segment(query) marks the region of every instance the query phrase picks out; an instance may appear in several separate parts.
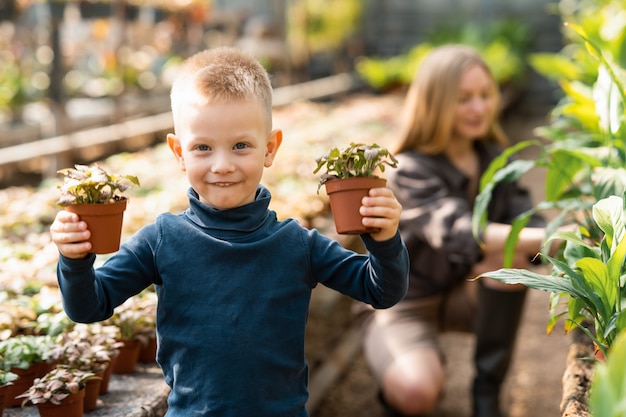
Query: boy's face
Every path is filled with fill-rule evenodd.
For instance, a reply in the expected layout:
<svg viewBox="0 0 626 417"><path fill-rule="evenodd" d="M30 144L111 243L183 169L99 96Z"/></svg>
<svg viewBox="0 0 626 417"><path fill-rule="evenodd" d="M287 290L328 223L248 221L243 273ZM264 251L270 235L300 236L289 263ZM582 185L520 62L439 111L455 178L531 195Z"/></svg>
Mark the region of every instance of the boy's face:
<svg viewBox="0 0 626 417"><path fill-rule="evenodd" d="M168 135L168 145L176 157L182 170L186 172L189 183L198 194L201 202L208 206L223 210L240 206L254 201L257 187L260 182L264 167L270 167L282 140L282 132L278 130L269 132L261 107L256 100L242 100L231 102L214 102L206 104L195 103L186 106L182 109L177 133Z"/></svg>

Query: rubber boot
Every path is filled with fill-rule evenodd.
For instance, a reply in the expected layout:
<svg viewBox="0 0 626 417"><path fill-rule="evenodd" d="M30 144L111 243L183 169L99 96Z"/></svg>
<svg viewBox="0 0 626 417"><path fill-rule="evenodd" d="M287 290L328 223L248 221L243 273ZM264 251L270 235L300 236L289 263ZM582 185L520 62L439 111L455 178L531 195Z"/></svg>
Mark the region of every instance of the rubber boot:
<svg viewBox="0 0 626 417"><path fill-rule="evenodd" d="M476 375L472 386L473 404L473 417L502 417L499 401L500 389L509 368L513 352L516 336L523 310L527 290L515 291L502 291L491 289L480 283L478 293L478 311L476 319L476 344L474 357L476 370Z"/></svg>

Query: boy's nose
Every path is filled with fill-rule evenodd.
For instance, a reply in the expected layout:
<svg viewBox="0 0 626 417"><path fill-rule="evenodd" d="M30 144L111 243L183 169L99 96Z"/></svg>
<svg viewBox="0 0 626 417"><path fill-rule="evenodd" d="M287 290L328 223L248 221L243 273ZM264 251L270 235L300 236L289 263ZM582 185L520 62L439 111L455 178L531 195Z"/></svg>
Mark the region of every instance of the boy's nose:
<svg viewBox="0 0 626 417"><path fill-rule="evenodd" d="M217 172L228 172L232 170L233 165L228 155L221 153L216 153L213 158L211 167L212 171Z"/></svg>

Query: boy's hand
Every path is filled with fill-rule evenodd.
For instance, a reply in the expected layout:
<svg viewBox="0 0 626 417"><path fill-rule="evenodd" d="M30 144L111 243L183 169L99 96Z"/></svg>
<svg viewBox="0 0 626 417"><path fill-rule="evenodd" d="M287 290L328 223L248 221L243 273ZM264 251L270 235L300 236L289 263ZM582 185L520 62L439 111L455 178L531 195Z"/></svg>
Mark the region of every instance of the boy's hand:
<svg viewBox="0 0 626 417"><path fill-rule="evenodd" d="M361 215L364 216L362 222L364 226L371 227L379 229L379 231L369 235L376 241L384 241L390 239L395 236L398 228L402 207L391 190L385 187L370 189L368 197L363 198L360 210Z"/></svg>
<svg viewBox="0 0 626 417"><path fill-rule="evenodd" d="M51 237L53 242L57 245L59 251L64 257L75 259L85 258L88 254L92 244L88 242L90 236L90 232L87 228L87 224L79 219L79 215L63 210L58 212L50 228Z"/></svg>

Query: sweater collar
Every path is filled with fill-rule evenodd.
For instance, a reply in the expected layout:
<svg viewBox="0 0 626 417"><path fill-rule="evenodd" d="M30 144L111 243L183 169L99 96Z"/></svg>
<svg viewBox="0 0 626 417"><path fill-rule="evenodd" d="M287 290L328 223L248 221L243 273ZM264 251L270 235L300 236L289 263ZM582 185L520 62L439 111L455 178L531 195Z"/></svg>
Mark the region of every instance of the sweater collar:
<svg viewBox="0 0 626 417"><path fill-rule="evenodd" d="M264 222L270 212L268 209L271 197L269 190L260 184L257 188L255 200L248 204L230 209L222 210L210 207L200 202L198 193L190 187L187 194L190 205L185 214L190 220L201 228L210 229L214 232L218 231L229 232L237 232L248 233L258 229Z"/></svg>

